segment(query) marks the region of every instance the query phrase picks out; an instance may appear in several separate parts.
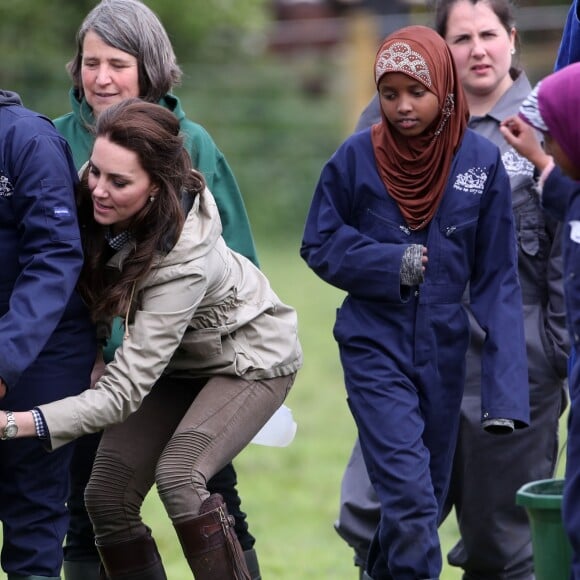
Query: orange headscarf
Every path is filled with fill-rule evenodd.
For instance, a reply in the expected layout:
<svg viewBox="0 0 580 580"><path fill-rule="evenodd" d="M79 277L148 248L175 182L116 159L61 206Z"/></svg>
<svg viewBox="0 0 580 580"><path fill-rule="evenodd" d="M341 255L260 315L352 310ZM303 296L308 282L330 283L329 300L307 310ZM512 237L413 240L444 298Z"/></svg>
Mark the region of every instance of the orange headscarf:
<svg viewBox="0 0 580 580"><path fill-rule="evenodd" d="M440 114L426 131L417 137L407 138L394 129L381 111L382 121L372 126L371 134L375 157L380 175L390 194L396 201L409 227L417 230L426 227L434 215L441 200L449 175L452 160L464 134L469 116L468 107L449 48L440 35L430 28L423 26L409 26L396 31L384 40L377 53L374 70L377 88L382 75L391 72L403 73L422 83L426 88L437 96L440 107Z"/></svg>

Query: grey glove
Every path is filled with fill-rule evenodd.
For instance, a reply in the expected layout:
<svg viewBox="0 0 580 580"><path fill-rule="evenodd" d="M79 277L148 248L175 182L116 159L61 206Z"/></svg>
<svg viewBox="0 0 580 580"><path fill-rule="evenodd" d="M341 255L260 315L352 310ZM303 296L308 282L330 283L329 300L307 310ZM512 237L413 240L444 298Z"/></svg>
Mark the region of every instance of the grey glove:
<svg viewBox="0 0 580 580"><path fill-rule="evenodd" d="M423 246L419 244L413 244L408 246L404 252L402 259L400 273L401 281L401 285L412 286L422 283L424 280L424 276L422 266Z"/></svg>
<svg viewBox="0 0 580 580"><path fill-rule="evenodd" d="M487 419L482 422L483 429L489 433L502 435L503 434L511 434L514 430L514 421L510 419L494 418L496 419Z"/></svg>

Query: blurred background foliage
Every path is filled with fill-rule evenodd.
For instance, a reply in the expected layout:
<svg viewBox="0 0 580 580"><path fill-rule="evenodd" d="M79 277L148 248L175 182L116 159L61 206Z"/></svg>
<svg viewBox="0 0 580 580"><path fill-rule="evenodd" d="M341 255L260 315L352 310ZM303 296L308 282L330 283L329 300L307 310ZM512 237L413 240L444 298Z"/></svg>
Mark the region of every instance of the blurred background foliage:
<svg viewBox="0 0 580 580"><path fill-rule="evenodd" d="M240 184L255 235L262 266L281 298L298 310L305 363L287 400L299 425L296 441L285 451L250 445L236 460L241 492L258 548L264 577L279 580L310 578L352 579L356 576L351 552L331 527L337 513L341 477L353 443L355 429L346 404L341 370L331 328L342 293L321 282L302 262L298 252L305 217L321 167L349 132L372 93L372 64L376 48L383 34L408 23L430 23L428 6L421 0L144 0L160 16L172 40L184 74L182 86L175 89L189 117L205 127L226 156ZM26 105L53 117L69 112L68 90L71 85L64 66L74 53L76 29L97 0L0 0L0 88L18 91ZM517 16L521 38L521 62L532 82L551 72L567 8L560 0L520 0ZM155 530L171 580L189 576L171 527L154 493L146 509L146 521L155 523ZM449 517L441 530L443 544L447 549L458 539L455 518ZM460 571L445 567L441 580L459 580Z"/></svg>
<svg viewBox="0 0 580 580"><path fill-rule="evenodd" d="M0 4L0 21L2 28L2 45L10 46L14 49L3 57L3 66L12 61L17 62L27 54L42 67L45 56L61 56L64 50L70 52L74 46L74 35L82 19L97 2L93 0L51 0L45 3L34 0L3 0ZM170 34L177 54L183 54L202 45L209 35L214 35L223 30L254 30L264 27L268 13L268 0L171 0L151 0L146 2L160 17Z"/></svg>
<svg viewBox="0 0 580 580"><path fill-rule="evenodd" d="M175 89L189 117L203 125L225 154L239 182L256 235L269 240L288 240L298 248L302 225L320 169L342 139L351 131L360 111L372 92L372 59L381 36L389 30L411 22L429 23L429 4L415 0L303 0L145 0L148 5L157 12L168 31L184 73L183 85ZM19 92L27 106L54 117L70 111L67 93L70 82L64 66L74 53L76 29L97 0L10 0L0 0L0 86ZM564 8L554 1L555 11L547 1L522 0L519 7L545 10L528 14L523 35L523 60L533 81L550 70L563 22Z"/></svg>
<svg viewBox="0 0 580 580"><path fill-rule="evenodd" d="M333 57L303 54L296 58L269 54L267 48L269 29L273 8L267 0L151 0L146 2L160 17L168 31L184 73L183 84L174 91L181 97L186 113L208 130L232 166L246 200L254 228L267 236L288 235L290 226L296 236L318 172L324 159L329 156L341 137L339 99L327 92L324 101L303 90L304 76L321 78L331 75L329 68L336 67ZM35 0L0 0L0 86L20 93L25 104L54 118L70 110L67 92L71 83L64 66L74 53L76 30L89 10L96 4L96 0L52 0L46 3Z"/></svg>

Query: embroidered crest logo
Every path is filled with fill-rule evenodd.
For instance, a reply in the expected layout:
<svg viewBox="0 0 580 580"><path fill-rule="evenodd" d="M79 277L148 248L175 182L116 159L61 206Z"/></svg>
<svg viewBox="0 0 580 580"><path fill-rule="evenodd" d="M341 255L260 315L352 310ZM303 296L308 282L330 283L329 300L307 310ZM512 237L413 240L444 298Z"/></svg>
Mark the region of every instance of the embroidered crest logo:
<svg viewBox="0 0 580 580"><path fill-rule="evenodd" d="M11 183L8 178L4 174L0 173L0 197L9 197L13 195L14 191L13 187Z"/></svg>
<svg viewBox="0 0 580 580"><path fill-rule="evenodd" d="M475 195L480 195L483 193L486 181L488 176L485 170L478 167L469 169L467 172L457 175L453 187L458 190Z"/></svg>
<svg viewBox="0 0 580 580"><path fill-rule="evenodd" d="M534 173L534 166L530 161L520 155L512 148L502 154L502 161L509 176L512 177L518 175L529 177L533 177Z"/></svg>
<svg viewBox="0 0 580 580"><path fill-rule="evenodd" d="M432 83L430 73L426 61L422 55L412 49L409 44L402 42L395 42L387 47L378 57L375 72L376 83L385 72L404 72L408 74L423 83L427 88L431 88Z"/></svg>
<svg viewBox="0 0 580 580"><path fill-rule="evenodd" d="M69 209L65 207L55 207L53 210L53 215L56 217L67 217L71 214L70 213Z"/></svg>
<svg viewBox="0 0 580 580"><path fill-rule="evenodd" d="M580 221L575 220L571 220L573 221L568 222L570 226L570 240L576 243L580 243Z"/></svg>

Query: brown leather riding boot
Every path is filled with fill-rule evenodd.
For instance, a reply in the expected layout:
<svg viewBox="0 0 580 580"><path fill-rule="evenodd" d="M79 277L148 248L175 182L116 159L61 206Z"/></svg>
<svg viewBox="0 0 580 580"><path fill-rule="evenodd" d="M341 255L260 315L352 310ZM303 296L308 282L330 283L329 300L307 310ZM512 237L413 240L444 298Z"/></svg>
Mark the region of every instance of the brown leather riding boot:
<svg viewBox="0 0 580 580"><path fill-rule="evenodd" d="M161 559L154 540L150 535L145 535L128 541L106 545L96 545L102 561L101 578L109 580L167 580Z"/></svg>
<svg viewBox="0 0 580 580"><path fill-rule="evenodd" d="M174 525L184 553L196 580L251 580L242 549L234 531L234 518L228 514L227 508L220 494L213 494L202 503L199 515L189 520Z"/></svg>

